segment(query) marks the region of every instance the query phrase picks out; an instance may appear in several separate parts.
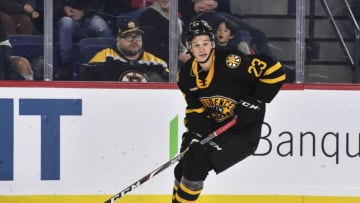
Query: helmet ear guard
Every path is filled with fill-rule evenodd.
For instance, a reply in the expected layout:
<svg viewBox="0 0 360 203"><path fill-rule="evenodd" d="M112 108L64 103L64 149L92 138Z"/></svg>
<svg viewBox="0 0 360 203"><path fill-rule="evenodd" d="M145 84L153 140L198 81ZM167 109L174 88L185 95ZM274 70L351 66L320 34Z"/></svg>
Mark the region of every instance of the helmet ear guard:
<svg viewBox="0 0 360 203"><path fill-rule="evenodd" d="M190 43L193 38L199 35L208 35L211 41L214 42L215 40L215 36L212 28L207 22L203 20L198 20L200 21L194 21L189 24L189 26L188 30L186 34L187 42L187 47L190 48Z"/></svg>

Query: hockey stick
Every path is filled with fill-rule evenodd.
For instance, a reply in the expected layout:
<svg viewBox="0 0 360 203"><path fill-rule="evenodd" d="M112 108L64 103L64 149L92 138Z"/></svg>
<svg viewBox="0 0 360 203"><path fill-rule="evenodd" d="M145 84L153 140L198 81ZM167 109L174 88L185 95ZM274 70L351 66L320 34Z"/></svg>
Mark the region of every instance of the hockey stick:
<svg viewBox="0 0 360 203"><path fill-rule="evenodd" d="M142 178L138 180L137 181L113 196L109 199L104 202L105 203L113 203L115 200L120 198L129 192L136 189L138 187L159 173L175 163L182 159L187 150L186 150L181 153L177 155L173 158L157 168ZM228 122L221 127L207 136L207 137L200 141L200 144L203 145L209 142L214 138L223 133L236 124L237 119L236 115L232 120Z"/></svg>

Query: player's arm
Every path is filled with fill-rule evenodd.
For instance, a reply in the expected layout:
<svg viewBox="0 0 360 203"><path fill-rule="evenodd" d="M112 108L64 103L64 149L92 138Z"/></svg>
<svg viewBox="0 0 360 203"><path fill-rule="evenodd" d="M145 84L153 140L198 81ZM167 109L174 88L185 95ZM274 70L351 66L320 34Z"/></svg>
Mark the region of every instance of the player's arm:
<svg viewBox="0 0 360 203"><path fill-rule="evenodd" d="M208 111L207 113L206 109L195 96L191 94L187 94L186 93L185 98L187 105L185 115L184 123L190 132L195 132L206 135L210 133L211 132L210 125L211 127L210 122L211 122L208 116Z"/></svg>
<svg viewBox="0 0 360 203"><path fill-rule="evenodd" d="M272 60L271 58L264 55L255 55L250 61L248 68L248 73L257 78L257 82L253 92L251 96L254 98L263 102L270 102L276 95L285 81L286 75L284 71L280 62Z"/></svg>

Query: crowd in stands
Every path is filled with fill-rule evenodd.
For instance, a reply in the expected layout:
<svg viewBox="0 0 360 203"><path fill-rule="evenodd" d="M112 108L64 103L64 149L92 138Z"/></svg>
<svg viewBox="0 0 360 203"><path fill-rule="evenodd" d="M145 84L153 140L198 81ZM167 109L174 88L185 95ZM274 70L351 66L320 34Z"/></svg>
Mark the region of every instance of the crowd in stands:
<svg viewBox="0 0 360 203"><path fill-rule="evenodd" d="M54 80L90 80L89 77L79 77L80 68L94 66L94 60L101 56L109 67L109 60L114 61L118 60L124 63L130 63L142 59L144 53L148 53L168 64L169 60L169 0L54 0L53 18L54 50ZM179 65L191 58L186 46L184 32L191 21L202 19L208 22L216 33L216 41L218 49L238 49L245 54L261 53L274 57L268 45L266 34L262 31L245 23L239 16L230 13L229 0L179 0L179 12L177 20L178 33L172 33L177 34L178 42L178 53ZM17 34L42 36L44 27L43 22L43 6L44 0L0 0L0 18L3 22L6 35L12 35ZM83 39L95 37L106 38L115 38L117 43L105 50L99 49L99 53L84 65L77 62L78 52L78 43ZM128 42L136 42L141 41L141 52L137 59L129 59L120 46L120 42L124 40ZM123 36L119 34L123 28L121 24L124 20L128 23L131 19L143 32L135 32L141 36ZM137 41L137 37L142 38ZM98 78L92 80L102 80Z"/></svg>

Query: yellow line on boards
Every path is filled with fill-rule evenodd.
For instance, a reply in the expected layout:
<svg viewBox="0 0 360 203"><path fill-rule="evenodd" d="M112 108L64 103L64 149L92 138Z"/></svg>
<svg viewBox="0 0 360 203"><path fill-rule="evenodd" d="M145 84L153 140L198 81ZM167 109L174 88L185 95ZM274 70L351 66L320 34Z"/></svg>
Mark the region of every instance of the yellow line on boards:
<svg viewBox="0 0 360 203"><path fill-rule="evenodd" d="M318 196L302 196L268 195L202 195L196 203L269 203L360 203L360 197ZM38 196L30 195L6 196L1 195L0 198L0 203L80 203L99 203L103 202L112 196L106 195L36 195ZM171 203L171 195L127 195L115 201L117 203Z"/></svg>

